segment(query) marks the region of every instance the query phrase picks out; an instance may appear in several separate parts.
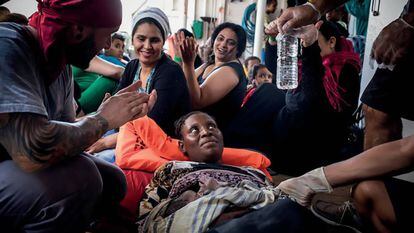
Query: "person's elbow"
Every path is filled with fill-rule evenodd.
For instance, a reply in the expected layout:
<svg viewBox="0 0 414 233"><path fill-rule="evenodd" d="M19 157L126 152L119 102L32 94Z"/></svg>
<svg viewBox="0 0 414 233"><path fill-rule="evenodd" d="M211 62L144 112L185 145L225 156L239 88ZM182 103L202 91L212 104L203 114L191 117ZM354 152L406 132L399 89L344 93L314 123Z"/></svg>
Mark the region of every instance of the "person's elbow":
<svg viewBox="0 0 414 233"><path fill-rule="evenodd" d="M192 109L197 110L203 109L203 108L208 106L209 104L208 105L208 100L202 99L202 97L198 97L200 98L193 98L191 101L191 105Z"/></svg>

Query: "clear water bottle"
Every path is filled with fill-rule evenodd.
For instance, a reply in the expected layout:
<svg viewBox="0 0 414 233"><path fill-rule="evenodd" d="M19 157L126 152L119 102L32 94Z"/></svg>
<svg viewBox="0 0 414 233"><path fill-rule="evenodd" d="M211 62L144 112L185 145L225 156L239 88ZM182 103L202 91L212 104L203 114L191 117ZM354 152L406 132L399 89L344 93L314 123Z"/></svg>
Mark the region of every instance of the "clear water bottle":
<svg viewBox="0 0 414 233"><path fill-rule="evenodd" d="M276 79L278 89L293 89L297 88L298 84L298 65L297 61L298 57L298 39L293 36L285 34L278 34L277 39L276 37L277 43L277 49L278 53L277 64L277 74Z"/></svg>

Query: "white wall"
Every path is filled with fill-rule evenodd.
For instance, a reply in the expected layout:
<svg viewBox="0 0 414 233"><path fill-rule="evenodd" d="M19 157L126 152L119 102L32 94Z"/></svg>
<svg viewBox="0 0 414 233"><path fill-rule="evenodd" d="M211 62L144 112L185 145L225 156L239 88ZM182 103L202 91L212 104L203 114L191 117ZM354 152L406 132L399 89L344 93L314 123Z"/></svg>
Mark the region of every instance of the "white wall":
<svg viewBox="0 0 414 233"><path fill-rule="evenodd" d="M6 7L12 12L15 13L19 13L25 15L27 18L37 10L37 2L34 0L12 0L8 2L2 5Z"/></svg>
<svg viewBox="0 0 414 233"><path fill-rule="evenodd" d="M185 0L134 0L136 1L128 0L121 0L123 4L123 20L121 25L120 30L125 30L130 33L132 29L132 14L136 12L144 9L148 7L157 7L164 11L164 13L168 16L172 32L176 31L180 28L185 27L185 17L184 12ZM195 1L199 2L197 0L187 0L189 5L193 6Z"/></svg>

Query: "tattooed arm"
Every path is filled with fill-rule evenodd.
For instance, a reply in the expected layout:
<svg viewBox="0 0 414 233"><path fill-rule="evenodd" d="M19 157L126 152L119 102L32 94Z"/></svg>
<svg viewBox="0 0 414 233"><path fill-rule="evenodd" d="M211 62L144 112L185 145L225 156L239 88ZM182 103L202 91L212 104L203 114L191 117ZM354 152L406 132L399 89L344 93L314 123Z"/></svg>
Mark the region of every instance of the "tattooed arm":
<svg viewBox="0 0 414 233"><path fill-rule="evenodd" d="M58 121L50 121L44 116L31 113L4 113L0 114L0 143L16 163L25 171L35 171L49 166L54 163L66 158L77 155L95 142L108 130L117 128L129 121L147 114L148 110L152 108L156 100L156 94L155 92L150 95L136 92L141 82L137 82L122 90L102 103L95 115L87 116L74 123L69 123Z"/></svg>
<svg viewBox="0 0 414 233"><path fill-rule="evenodd" d="M54 121L50 121L45 117L40 115L29 113L8 113L0 115L0 142L15 162L25 171L33 171L41 169L68 157L77 155L94 142L99 139L108 128L108 121L99 115L88 116L76 123L69 123Z"/></svg>

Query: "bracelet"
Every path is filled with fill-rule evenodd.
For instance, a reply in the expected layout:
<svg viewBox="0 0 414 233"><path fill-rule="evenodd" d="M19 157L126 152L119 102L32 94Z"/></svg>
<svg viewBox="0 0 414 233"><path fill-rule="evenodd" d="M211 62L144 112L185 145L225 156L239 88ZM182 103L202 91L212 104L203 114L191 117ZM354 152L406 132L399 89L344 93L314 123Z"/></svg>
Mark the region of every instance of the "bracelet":
<svg viewBox="0 0 414 233"><path fill-rule="evenodd" d="M320 12L316 7L311 1L309 1L304 4L302 5L305 5L310 6L313 10L317 12L318 16L317 14L317 19L318 21L321 17L321 13Z"/></svg>
<svg viewBox="0 0 414 233"><path fill-rule="evenodd" d="M272 36L269 36L269 37L268 41L271 42L276 42L276 37Z"/></svg>
<svg viewBox="0 0 414 233"><path fill-rule="evenodd" d="M182 63L180 62L182 62L182 58L178 56L175 55L173 60L176 62Z"/></svg>
<svg viewBox="0 0 414 233"><path fill-rule="evenodd" d="M405 21L403 18L399 18L399 20L400 20L407 26L412 29L414 29L414 26Z"/></svg>

